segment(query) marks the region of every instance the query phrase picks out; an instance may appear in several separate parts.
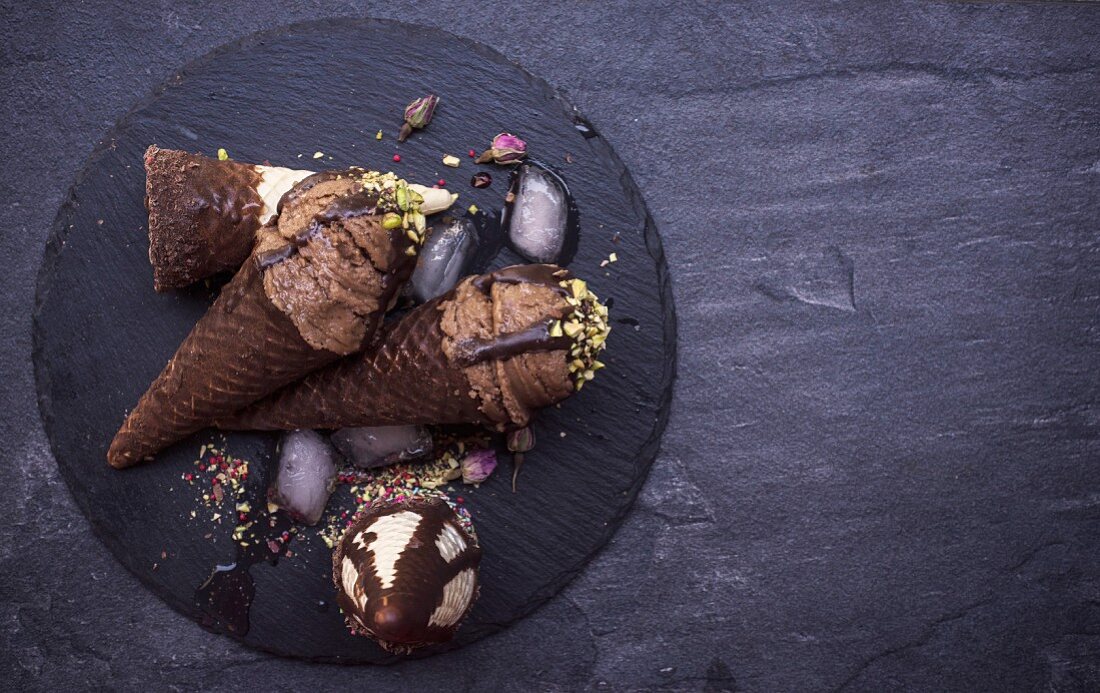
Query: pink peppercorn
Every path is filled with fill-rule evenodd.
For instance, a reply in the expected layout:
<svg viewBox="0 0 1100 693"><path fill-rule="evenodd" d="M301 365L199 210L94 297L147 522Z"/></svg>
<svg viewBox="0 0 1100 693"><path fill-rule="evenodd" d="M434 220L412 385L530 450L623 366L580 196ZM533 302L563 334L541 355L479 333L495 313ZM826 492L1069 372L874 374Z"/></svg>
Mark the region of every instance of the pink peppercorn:
<svg viewBox="0 0 1100 693"><path fill-rule="evenodd" d="M471 148L468 152L468 156L472 158L477 156L475 155L477 155L475 150Z"/></svg>
<svg viewBox="0 0 1100 693"><path fill-rule="evenodd" d="M438 180L438 184L441 188L442 187L446 185L446 183L445 179L442 179L442 178Z"/></svg>
<svg viewBox="0 0 1100 693"><path fill-rule="evenodd" d="M401 158L399 154L395 154L393 157L393 161L396 162L400 162L401 160Z"/></svg>

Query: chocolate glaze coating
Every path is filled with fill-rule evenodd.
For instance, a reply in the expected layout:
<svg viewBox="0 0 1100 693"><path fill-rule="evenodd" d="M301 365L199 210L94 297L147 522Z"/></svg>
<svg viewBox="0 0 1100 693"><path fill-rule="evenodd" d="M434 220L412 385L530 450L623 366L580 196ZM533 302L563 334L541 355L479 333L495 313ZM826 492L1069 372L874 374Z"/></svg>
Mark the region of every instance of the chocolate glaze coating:
<svg viewBox="0 0 1100 693"><path fill-rule="evenodd" d="M380 503L360 514L346 532L333 552L333 581L337 591L337 601L353 634L371 637L388 651L405 653L422 646L450 641L478 597L478 567L482 553L475 538L464 530L454 512L446 502L437 498L414 498L398 502Z"/></svg>

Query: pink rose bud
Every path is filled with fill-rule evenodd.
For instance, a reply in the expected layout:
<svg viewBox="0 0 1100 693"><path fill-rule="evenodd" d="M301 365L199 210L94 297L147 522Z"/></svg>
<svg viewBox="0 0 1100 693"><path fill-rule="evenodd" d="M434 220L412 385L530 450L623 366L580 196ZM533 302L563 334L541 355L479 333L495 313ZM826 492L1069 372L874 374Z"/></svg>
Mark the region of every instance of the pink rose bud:
<svg viewBox="0 0 1100 693"><path fill-rule="evenodd" d="M515 430L507 434L507 445L509 450L513 452L527 452L533 448L535 441L533 431L528 427Z"/></svg>
<svg viewBox="0 0 1100 693"><path fill-rule="evenodd" d="M494 138L490 148L484 152L476 159L476 163L487 163L492 161L498 164L513 164L525 159L527 146L525 141L518 137L509 133L501 133Z"/></svg>
<svg viewBox="0 0 1100 693"><path fill-rule="evenodd" d="M466 455L462 461L462 472L463 482L469 484L481 483L489 477L497 465L495 450L489 449L480 449L472 451Z"/></svg>
<svg viewBox="0 0 1100 693"><path fill-rule="evenodd" d="M404 123L398 138L402 142L410 135L413 129L421 129L427 126L431 120L439 100L437 96L430 94L409 103L404 112Z"/></svg>

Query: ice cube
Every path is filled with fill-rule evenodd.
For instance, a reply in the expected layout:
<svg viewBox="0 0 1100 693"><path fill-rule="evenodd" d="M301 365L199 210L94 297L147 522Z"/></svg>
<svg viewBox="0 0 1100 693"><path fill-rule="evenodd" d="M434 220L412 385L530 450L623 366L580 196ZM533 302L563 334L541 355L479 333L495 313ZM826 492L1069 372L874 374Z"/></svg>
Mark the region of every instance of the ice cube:
<svg viewBox="0 0 1100 693"><path fill-rule="evenodd" d="M401 425L389 426L339 429L331 437L338 450L353 464L363 468L380 467L425 456L431 452L433 445L431 434L424 426Z"/></svg>
<svg viewBox="0 0 1100 693"><path fill-rule="evenodd" d="M466 218L458 218L451 220L445 220L445 226L436 226L430 234L419 255L419 260L410 280L410 293L418 301L425 302L448 291L456 285L461 277L477 243L477 232L472 222Z"/></svg>
<svg viewBox="0 0 1100 693"><path fill-rule="evenodd" d="M274 483L269 491L269 499L284 510L293 518L312 526L320 520L333 487L333 482L336 476L335 453L328 441L318 433L308 430L285 432L280 444L278 467Z"/></svg>
<svg viewBox="0 0 1100 693"><path fill-rule="evenodd" d="M567 192L557 178L545 170L530 164L520 166L515 187L515 196L508 214L508 235L513 246L522 255L531 261L548 263L557 261L564 247L568 220L569 204Z"/></svg>

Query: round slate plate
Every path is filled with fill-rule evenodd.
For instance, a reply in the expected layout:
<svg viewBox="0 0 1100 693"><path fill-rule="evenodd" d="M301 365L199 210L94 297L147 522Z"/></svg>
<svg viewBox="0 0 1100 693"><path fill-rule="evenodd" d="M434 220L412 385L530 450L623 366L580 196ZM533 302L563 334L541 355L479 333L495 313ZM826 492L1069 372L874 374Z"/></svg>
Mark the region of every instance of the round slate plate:
<svg viewBox="0 0 1100 693"><path fill-rule="evenodd" d="M215 565L233 562L232 521L215 522L180 475L191 470L201 445L221 437L208 430L162 453L154 463L121 472L108 468L104 452L121 421L207 307L216 287L161 294L153 292L145 225L143 151L150 143L212 154L224 146L235 159L305 168L357 165L387 169L418 182L446 178L463 205L498 210L507 184L506 171L474 165L465 152L483 147L500 130L523 133L537 157L559 172L569 185L580 213L580 240L570 267L612 306L613 330L598 381L558 408L545 411L536 424L537 448L527 456L517 494L510 493L508 464L479 489L458 489L475 520L484 550L481 599L450 648L472 642L521 618L559 591L607 541L627 512L655 455L666 419L675 363L675 319L659 236L628 173L607 144L556 91L488 48L441 31L399 23L368 20L330 20L286 27L227 45L186 67L125 116L95 149L58 214L40 274L34 328L34 357L41 414L55 457L76 501L111 552L148 587L180 612L201 620L193 595ZM252 568L256 591L244 644L280 654L340 662L382 662L392 660L370 641L348 635L332 599L330 552L312 529L290 543L295 556ZM248 496L262 498L274 445L273 435L227 435L228 451L253 462ZM399 145L395 138L404 104L430 89L442 98L431 126ZM469 177L480 168L494 171L494 185L481 191L468 185ZM329 513L353 507L345 490L330 502ZM520 261L506 249L491 262L493 268ZM444 152L462 156L459 170L441 166ZM598 264L613 251L620 260L604 270Z"/></svg>

